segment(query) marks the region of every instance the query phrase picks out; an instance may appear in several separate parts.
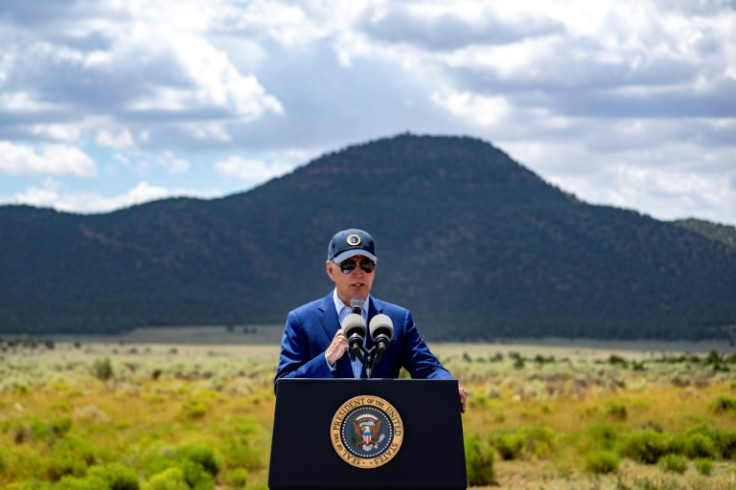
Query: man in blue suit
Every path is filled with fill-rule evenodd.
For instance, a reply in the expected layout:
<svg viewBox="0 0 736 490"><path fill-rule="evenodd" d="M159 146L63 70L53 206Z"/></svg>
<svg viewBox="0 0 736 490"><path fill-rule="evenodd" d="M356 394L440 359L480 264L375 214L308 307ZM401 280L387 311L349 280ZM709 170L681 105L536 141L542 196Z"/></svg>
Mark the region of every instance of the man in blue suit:
<svg viewBox="0 0 736 490"><path fill-rule="evenodd" d="M358 296L362 301L361 314L366 321L380 314L387 315L393 324L393 335L380 360L373 369L371 378L397 378L402 366L409 372L412 378L433 379L454 379L431 352L417 330L409 310L374 298L370 294L377 262L373 238L363 230L349 229L338 232L330 241L326 264L327 275L335 284L335 289L324 298L299 307L288 314L275 381L281 378L366 378L365 368L357 357L353 361L348 354L349 343L341 327L342 320L353 311L350 301ZM465 411L467 394L460 384L459 389L461 411ZM366 348L370 350L373 342L370 335L365 335Z"/></svg>

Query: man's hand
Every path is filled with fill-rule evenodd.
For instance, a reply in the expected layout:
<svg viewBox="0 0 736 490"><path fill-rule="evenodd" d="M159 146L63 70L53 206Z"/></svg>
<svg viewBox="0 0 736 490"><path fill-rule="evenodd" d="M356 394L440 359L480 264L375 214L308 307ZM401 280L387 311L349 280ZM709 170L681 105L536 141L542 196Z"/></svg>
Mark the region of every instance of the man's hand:
<svg viewBox="0 0 736 490"><path fill-rule="evenodd" d="M464 413L466 410L467 394L465 390L462 385L458 385L459 387L459 392L461 408L461 412Z"/></svg>
<svg viewBox="0 0 736 490"><path fill-rule="evenodd" d="M336 333L331 343L328 347L325 352L326 359L329 365L332 366L343 356L349 345L347 339L343 333L342 329L339 329Z"/></svg>

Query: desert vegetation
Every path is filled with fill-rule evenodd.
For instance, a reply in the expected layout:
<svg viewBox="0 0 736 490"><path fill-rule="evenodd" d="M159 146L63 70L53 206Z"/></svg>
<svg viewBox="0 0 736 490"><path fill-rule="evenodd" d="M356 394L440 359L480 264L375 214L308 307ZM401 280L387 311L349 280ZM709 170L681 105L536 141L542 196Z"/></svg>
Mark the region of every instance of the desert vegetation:
<svg viewBox="0 0 736 490"><path fill-rule="evenodd" d="M118 342L100 343L23 339L0 339L0 487L11 489L266 489L274 404L272 380L278 356L276 345L198 345ZM736 488L736 355L725 351L696 352L655 350L619 351L604 348L552 347L488 344L435 344L432 349L470 392L468 411L463 417L468 475L471 486L510 488L721 489Z"/></svg>

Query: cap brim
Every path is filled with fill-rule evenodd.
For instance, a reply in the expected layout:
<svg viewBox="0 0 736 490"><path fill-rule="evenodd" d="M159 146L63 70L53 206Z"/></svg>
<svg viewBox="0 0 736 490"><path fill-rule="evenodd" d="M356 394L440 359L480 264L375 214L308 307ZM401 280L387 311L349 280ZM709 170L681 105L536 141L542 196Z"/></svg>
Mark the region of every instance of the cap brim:
<svg viewBox="0 0 736 490"><path fill-rule="evenodd" d="M369 252L361 249L354 249L352 250L348 250L341 253L335 256L332 261L338 264L347 259L351 257L361 255L367 257L373 261L377 263L377 257Z"/></svg>

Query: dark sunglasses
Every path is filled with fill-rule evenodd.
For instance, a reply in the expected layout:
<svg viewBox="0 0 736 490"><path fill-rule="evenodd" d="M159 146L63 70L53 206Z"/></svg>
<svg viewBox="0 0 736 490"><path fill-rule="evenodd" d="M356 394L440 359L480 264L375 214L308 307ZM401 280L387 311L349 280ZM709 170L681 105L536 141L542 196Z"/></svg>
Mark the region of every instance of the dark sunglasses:
<svg viewBox="0 0 736 490"><path fill-rule="evenodd" d="M343 274L349 274L353 272L356 268L359 265L362 270L366 273L372 273L375 269L376 264L368 258L361 260L359 264L353 259L347 259L343 261L338 265Z"/></svg>

